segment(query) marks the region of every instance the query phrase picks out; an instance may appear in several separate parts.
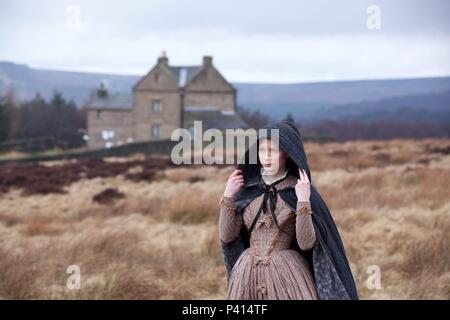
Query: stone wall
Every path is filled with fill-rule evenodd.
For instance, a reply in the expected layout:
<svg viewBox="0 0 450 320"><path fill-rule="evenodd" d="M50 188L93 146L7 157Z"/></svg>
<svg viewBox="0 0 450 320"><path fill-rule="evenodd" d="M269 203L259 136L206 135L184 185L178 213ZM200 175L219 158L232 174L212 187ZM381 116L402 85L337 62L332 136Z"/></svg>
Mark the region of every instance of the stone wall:
<svg viewBox="0 0 450 320"><path fill-rule="evenodd" d="M136 141L143 141L159 139L169 139L173 130L180 127L181 120L180 109L181 103L178 91L173 92L173 91L160 92L156 91L134 91L134 103L133 116L135 123L135 133ZM162 109L160 113L153 112L152 107L152 101L156 99L162 100ZM159 124L161 127L161 136L158 138L152 136L151 128L155 124Z"/></svg>
<svg viewBox="0 0 450 320"><path fill-rule="evenodd" d="M108 142L110 146L116 146L124 144L130 141L134 141L134 125L131 110L114 110L111 109L107 110L88 110L87 123L89 135L88 147L91 149L95 149L105 147ZM113 132L113 137L104 138L103 133L104 131Z"/></svg>

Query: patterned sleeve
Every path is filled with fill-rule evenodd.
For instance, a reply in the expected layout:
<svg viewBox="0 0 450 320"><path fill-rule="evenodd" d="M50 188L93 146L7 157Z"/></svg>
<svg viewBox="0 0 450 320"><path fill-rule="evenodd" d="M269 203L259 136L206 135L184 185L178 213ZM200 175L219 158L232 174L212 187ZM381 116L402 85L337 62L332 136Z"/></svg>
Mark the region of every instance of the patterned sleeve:
<svg viewBox="0 0 450 320"><path fill-rule="evenodd" d="M219 236L222 241L226 242L230 242L236 239L240 232L241 228L243 224L243 218L242 214L235 215L234 203L234 199L229 197L223 197L223 202L220 206L219 227Z"/></svg>
<svg viewBox="0 0 450 320"><path fill-rule="evenodd" d="M303 250L308 250L312 248L316 242L316 236L312 220L311 214L305 213L296 216L296 234L297 240L299 247ZM300 202L297 202L297 210L299 210Z"/></svg>

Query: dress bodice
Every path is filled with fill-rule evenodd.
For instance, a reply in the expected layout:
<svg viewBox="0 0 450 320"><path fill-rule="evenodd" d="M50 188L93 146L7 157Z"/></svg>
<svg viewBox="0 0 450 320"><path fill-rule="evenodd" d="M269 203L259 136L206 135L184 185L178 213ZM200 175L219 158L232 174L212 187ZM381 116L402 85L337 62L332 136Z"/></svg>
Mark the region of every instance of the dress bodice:
<svg viewBox="0 0 450 320"><path fill-rule="evenodd" d="M277 219L278 225L284 232L278 228L270 212L261 213L250 236L250 248L255 258L255 263L268 263L272 253L282 250L289 249L295 233L295 223L296 223L294 211L281 197L277 192L277 200L275 210L275 215ZM263 195L260 195L251 202L246 208L243 215L245 228L249 229L252 224L261 205L263 200ZM290 175L274 186L278 191L288 186L292 186L296 184L297 178Z"/></svg>

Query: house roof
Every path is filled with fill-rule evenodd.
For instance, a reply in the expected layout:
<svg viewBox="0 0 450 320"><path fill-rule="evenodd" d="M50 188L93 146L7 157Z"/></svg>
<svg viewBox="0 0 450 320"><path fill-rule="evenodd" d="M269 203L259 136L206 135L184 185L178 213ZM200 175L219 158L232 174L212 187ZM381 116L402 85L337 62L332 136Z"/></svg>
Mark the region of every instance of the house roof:
<svg viewBox="0 0 450 320"><path fill-rule="evenodd" d="M184 109L184 122L187 124L193 123L195 121L202 121L202 126L203 130L214 128L221 129L236 129L240 128L244 129L248 128L248 124L237 114L233 110L228 111L222 110L218 107L212 106L186 106Z"/></svg>
<svg viewBox="0 0 450 320"><path fill-rule="evenodd" d="M188 82L189 84L190 80L202 70L202 66L200 65L198 66L168 66L169 71L171 72L179 87L184 87Z"/></svg>
<svg viewBox="0 0 450 320"><path fill-rule="evenodd" d="M120 94L109 94L105 97L100 97L96 96L89 105L89 109L108 109L125 110L132 109L133 105L133 99L132 95Z"/></svg>

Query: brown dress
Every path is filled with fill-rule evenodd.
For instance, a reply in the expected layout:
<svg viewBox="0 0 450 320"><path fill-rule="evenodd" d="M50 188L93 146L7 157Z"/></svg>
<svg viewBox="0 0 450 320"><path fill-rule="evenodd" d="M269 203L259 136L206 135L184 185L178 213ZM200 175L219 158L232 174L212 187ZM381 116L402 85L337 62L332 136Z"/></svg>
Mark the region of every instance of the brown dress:
<svg viewBox="0 0 450 320"><path fill-rule="evenodd" d="M306 260L299 252L289 248L295 231L299 247L303 250L307 250L313 247L316 241L312 219L309 214L296 215L278 193L275 213L279 226L289 234L287 234L277 228L270 213L261 214L250 236L250 247L245 250L238 259L231 272L228 289L228 299L246 299L254 300L267 299L271 300L280 299L286 300L317 299L315 285ZM244 211L243 215L235 215L234 210L229 207L233 203L233 199L225 197L220 210L219 225L219 237L225 242L230 242L236 239L243 224L249 229L262 202L263 196L262 194L251 202ZM290 175L274 186L277 190L296 184L298 179L294 176Z"/></svg>

